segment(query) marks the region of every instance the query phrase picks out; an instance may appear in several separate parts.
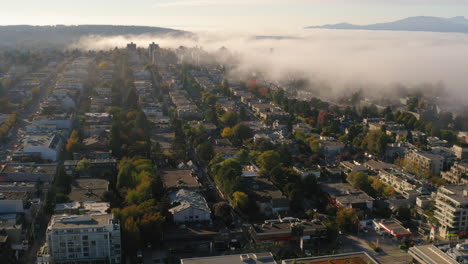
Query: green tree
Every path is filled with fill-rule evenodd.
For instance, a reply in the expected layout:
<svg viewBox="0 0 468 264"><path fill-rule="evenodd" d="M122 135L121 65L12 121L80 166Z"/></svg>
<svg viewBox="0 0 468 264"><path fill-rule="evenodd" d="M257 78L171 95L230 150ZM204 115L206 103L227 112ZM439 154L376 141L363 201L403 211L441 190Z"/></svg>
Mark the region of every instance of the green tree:
<svg viewBox="0 0 468 264"><path fill-rule="evenodd" d="M214 156L214 150L212 145L208 142L206 142L199 144L196 148L196 152L198 156L204 164L207 164Z"/></svg>
<svg viewBox="0 0 468 264"><path fill-rule="evenodd" d="M257 163L264 172L268 172L270 171L276 166L281 163L281 158L278 152L277 152L273 150L269 151L266 151L261 154L257 159Z"/></svg>
<svg viewBox="0 0 468 264"><path fill-rule="evenodd" d="M223 124L229 127L233 127L235 125L239 122L239 118L237 112L232 111L228 111L223 114L220 119Z"/></svg>
<svg viewBox="0 0 468 264"><path fill-rule="evenodd" d="M91 168L91 162L86 158L84 158L78 162L76 168L77 171L87 170Z"/></svg>
<svg viewBox="0 0 468 264"><path fill-rule="evenodd" d="M253 132L247 125L240 123L234 126L231 131L232 135L232 138L236 146L237 145L241 145L243 141L249 139L253 137Z"/></svg>
<svg viewBox="0 0 468 264"><path fill-rule="evenodd" d="M340 230L343 230L349 232L357 232L359 221L361 214L353 208L339 208L336 214L336 222Z"/></svg>
<svg viewBox="0 0 468 264"><path fill-rule="evenodd" d="M353 172L349 174L347 178L347 181L355 187L362 190L367 193L372 192L371 181L368 175L368 174L361 172Z"/></svg>
<svg viewBox="0 0 468 264"><path fill-rule="evenodd" d="M234 208L245 210L248 206L249 202L249 198L248 195L242 192L238 191L237 191L232 194L232 201Z"/></svg>

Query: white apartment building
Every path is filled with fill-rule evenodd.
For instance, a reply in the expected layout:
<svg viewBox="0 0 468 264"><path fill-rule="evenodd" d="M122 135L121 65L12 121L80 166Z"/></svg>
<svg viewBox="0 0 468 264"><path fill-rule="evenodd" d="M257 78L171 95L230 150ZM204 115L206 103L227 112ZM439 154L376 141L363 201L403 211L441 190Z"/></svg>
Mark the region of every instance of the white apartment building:
<svg viewBox="0 0 468 264"><path fill-rule="evenodd" d="M92 215L53 215L46 232L47 246L47 253L42 252L40 256L38 254L38 263L45 263L45 256L50 256L50 263L121 263L121 238L120 225L113 221L113 214L100 214Z"/></svg>
<svg viewBox="0 0 468 264"><path fill-rule="evenodd" d="M466 163L456 163L451 167L450 171L444 172L441 173L442 178L449 182L453 184L468 184L468 163L464 162Z"/></svg>
<svg viewBox="0 0 468 264"><path fill-rule="evenodd" d="M405 159L412 162L416 163L417 165L431 173L432 176L439 176L443 168L444 159L443 157L439 155L426 152L423 152L415 150L411 150L407 152L406 151Z"/></svg>
<svg viewBox="0 0 468 264"><path fill-rule="evenodd" d="M382 170L380 171L378 176L380 180L394 188L398 193L401 193L405 191L412 190L416 189L418 186L408 180L405 175L401 171L392 169L388 169L386 170Z"/></svg>
<svg viewBox="0 0 468 264"><path fill-rule="evenodd" d="M440 235L446 238L452 235L457 235L468 232L468 187L463 185L449 185L445 186L441 186L437 191L435 200L436 202L435 218L438 220L440 225L439 230Z"/></svg>

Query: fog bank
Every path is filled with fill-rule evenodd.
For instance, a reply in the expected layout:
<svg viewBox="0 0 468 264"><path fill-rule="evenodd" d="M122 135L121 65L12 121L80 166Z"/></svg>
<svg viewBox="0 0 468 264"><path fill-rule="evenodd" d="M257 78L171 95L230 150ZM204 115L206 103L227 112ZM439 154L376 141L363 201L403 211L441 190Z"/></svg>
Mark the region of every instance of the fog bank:
<svg viewBox="0 0 468 264"><path fill-rule="evenodd" d="M253 38L251 34L235 33L196 32L198 39L185 39L146 35L109 37L91 36L81 39L78 43L74 43L70 48L95 49L111 49L115 47L123 47L132 40L140 47L145 47L153 41L160 44L161 48L169 48L201 46L206 51L216 51L222 46L239 55L240 63L235 72L246 73L253 69L260 69L273 80L280 80L292 72L301 73L313 82L327 83L333 91L329 91L329 95L337 95L361 88L376 93L392 93L396 83L410 87L428 83L443 83L448 93L462 102L466 102L468 98L467 88L468 80L468 35L455 33L406 32L384 31L318 30L303 30L285 35L292 38ZM278 36L279 34L262 32L261 36Z"/></svg>

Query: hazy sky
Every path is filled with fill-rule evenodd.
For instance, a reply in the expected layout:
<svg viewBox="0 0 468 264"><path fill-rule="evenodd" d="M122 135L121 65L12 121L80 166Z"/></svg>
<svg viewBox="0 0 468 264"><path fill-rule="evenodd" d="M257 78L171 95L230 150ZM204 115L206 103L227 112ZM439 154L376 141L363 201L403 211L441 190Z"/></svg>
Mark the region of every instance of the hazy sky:
<svg viewBox="0 0 468 264"><path fill-rule="evenodd" d="M468 0L20 0L8 1L4 0L0 5L0 24L4 25L21 24L46 25L55 24L107 24L159 26L186 29L269 29L298 29L304 26L330 23L347 22L363 24L389 21L410 16L422 15L447 17L460 16L468 16Z"/></svg>

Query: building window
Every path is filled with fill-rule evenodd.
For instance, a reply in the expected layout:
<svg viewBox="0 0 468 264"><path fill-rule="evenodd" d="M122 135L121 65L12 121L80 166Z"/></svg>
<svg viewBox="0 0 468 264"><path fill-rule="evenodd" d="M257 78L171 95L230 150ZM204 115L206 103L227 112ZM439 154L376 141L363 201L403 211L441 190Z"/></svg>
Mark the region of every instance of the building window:
<svg viewBox="0 0 468 264"><path fill-rule="evenodd" d="M96 245L96 241L91 241L91 245L94 245L92 246Z"/></svg>
<svg viewBox="0 0 468 264"><path fill-rule="evenodd" d="M81 238L84 240L88 240L88 236L86 235Z"/></svg>

